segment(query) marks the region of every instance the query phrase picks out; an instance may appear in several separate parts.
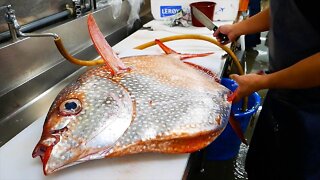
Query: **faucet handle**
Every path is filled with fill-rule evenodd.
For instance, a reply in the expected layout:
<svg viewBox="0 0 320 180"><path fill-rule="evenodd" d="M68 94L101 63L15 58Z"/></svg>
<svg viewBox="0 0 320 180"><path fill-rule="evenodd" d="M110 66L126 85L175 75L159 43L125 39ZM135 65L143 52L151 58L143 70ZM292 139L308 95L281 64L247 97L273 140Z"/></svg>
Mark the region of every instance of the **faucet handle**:
<svg viewBox="0 0 320 180"><path fill-rule="evenodd" d="M9 24L13 24L13 25L16 29L20 29L20 26L17 20L15 13L15 11L10 4L6 6L4 6L2 7L7 9L7 10L5 14L5 19L8 24L11 23Z"/></svg>
<svg viewBox="0 0 320 180"><path fill-rule="evenodd" d="M9 5L2 6L1 5L0 10L6 9L6 13L5 11L6 17L9 16L15 16L15 10L11 7L13 6L9 4Z"/></svg>

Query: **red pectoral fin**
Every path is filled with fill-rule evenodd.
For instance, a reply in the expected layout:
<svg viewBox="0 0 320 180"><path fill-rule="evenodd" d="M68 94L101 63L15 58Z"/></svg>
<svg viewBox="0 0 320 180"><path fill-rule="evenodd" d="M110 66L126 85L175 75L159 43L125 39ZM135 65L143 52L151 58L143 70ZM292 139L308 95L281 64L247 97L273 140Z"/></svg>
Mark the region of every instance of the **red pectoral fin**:
<svg viewBox="0 0 320 180"><path fill-rule="evenodd" d="M241 129L240 124L240 123L236 121L233 113L231 113L229 119L230 124L232 128L236 134L245 145L249 145L248 144Z"/></svg>
<svg viewBox="0 0 320 180"><path fill-rule="evenodd" d="M208 53L194 54L182 54L177 52L173 50L167 46L162 42L158 39L155 39L155 43L167 54L179 54L180 56L180 60L182 60L190 58L199 57L203 57L213 54L213 52Z"/></svg>
<svg viewBox="0 0 320 180"><path fill-rule="evenodd" d="M124 70L128 69L116 54L112 49L111 47L105 39L97 24L96 23L94 18L92 14L89 14L87 23L90 36L97 51L105 62L105 65L107 69L111 72L111 75L115 75L119 73Z"/></svg>

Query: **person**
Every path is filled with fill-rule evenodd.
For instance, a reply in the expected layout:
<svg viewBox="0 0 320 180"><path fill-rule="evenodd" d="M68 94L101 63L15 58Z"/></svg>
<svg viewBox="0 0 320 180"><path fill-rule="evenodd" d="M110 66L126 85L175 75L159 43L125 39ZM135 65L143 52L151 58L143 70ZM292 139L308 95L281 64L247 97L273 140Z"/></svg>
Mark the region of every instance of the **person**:
<svg viewBox="0 0 320 180"><path fill-rule="evenodd" d="M218 35L220 33L226 34L230 40L224 44L234 41L241 35L264 31L268 31L269 35L269 73L261 75L256 74L236 75L230 75L238 84L238 92L235 101L240 99L262 89L268 89L249 147L246 160L245 167L249 179L266 179L270 180L279 179L283 180L290 179L301 179L320 180L320 31L319 14L314 14L317 10L312 1L292 0L270 0L269 7L254 16L240 22L230 25L221 25L213 35L220 42Z"/></svg>
<svg viewBox="0 0 320 180"><path fill-rule="evenodd" d="M248 50L255 48L258 44L261 44L261 42L260 38L261 34L260 32L255 32L257 33L245 35L245 48ZM255 15L261 11L261 0L250 0L248 5L249 17L251 17Z"/></svg>

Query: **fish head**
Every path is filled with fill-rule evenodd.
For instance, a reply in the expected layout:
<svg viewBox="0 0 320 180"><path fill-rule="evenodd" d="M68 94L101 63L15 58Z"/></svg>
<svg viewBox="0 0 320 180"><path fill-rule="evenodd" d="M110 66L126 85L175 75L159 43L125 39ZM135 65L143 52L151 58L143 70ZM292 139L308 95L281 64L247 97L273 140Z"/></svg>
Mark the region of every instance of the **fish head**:
<svg viewBox="0 0 320 180"><path fill-rule="evenodd" d="M117 140L126 130L129 127L133 117L133 107L131 98L128 92L121 86L108 78L92 75L88 78L88 73L83 75L79 80L68 86L59 93L52 105L48 113L44 124L41 138L34 150L32 156L35 157L40 156L43 164L43 170L45 174L49 174L59 169L79 163L88 160L104 158L105 155L111 148Z"/></svg>

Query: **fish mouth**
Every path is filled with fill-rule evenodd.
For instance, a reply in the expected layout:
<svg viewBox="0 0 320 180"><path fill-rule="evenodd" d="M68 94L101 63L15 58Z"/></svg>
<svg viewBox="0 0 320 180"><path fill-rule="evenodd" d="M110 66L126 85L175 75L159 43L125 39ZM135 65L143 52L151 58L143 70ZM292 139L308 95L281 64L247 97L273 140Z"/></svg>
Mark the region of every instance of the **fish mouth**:
<svg viewBox="0 0 320 180"><path fill-rule="evenodd" d="M47 175L51 173L56 170L49 170L47 169L47 165L51 155L51 153L54 147L60 140L60 136L50 135L50 137L46 138L44 138L44 140L39 141L37 145L35 147L32 153L32 157L35 158L39 156L42 162L43 166L43 171L45 175ZM50 138L53 138L54 140L53 142L49 143L48 143L44 141Z"/></svg>
<svg viewBox="0 0 320 180"><path fill-rule="evenodd" d="M32 157L35 158L39 156L42 162L43 166L43 171L46 176L48 173L46 169L47 169L46 167L51 154L52 148L53 150L53 145L49 146L39 143L38 143L35 148L32 154Z"/></svg>

